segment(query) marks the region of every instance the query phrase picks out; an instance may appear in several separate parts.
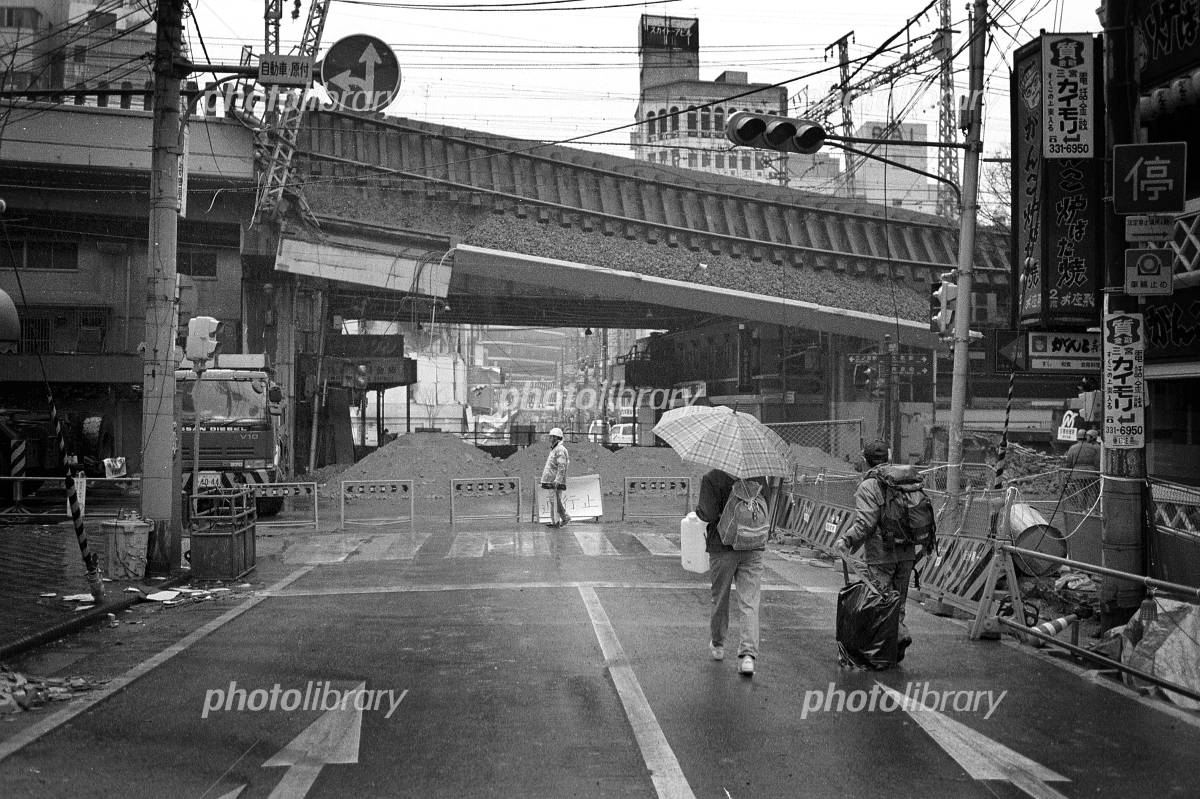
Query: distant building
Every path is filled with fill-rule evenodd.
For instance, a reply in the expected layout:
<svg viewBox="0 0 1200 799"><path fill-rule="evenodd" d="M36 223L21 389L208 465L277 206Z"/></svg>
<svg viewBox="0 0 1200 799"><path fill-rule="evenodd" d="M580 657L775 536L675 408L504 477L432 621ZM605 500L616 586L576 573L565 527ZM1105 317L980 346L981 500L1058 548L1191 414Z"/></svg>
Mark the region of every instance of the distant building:
<svg viewBox="0 0 1200 799"><path fill-rule="evenodd" d="M155 43L155 25L144 4L70 0L0 0L0 87L6 90L36 90L118 88L144 88L152 78L150 55ZM87 103L97 104L94 95Z"/></svg>
<svg viewBox="0 0 1200 799"><path fill-rule="evenodd" d="M740 109L789 116L787 88L750 82L747 72L726 70L710 82L699 78L699 19L693 18L641 15L639 35L640 88L636 119L642 123L630 134L635 159L709 172L836 196L850 196L842 160L824 151L813 155L788 154L745 148L732 149L723 129L729 116ZM904 169L861 158L855 160L855 196L872 202L932 213L936 210L936 188L926 178ZM923 148L879 147L874 153L928 172L927 153ZM887 138L911 140L927 140L925 124L903 123ZM859 126L857 137L880 138L887 127L884 122L870 121Z"/></svg>

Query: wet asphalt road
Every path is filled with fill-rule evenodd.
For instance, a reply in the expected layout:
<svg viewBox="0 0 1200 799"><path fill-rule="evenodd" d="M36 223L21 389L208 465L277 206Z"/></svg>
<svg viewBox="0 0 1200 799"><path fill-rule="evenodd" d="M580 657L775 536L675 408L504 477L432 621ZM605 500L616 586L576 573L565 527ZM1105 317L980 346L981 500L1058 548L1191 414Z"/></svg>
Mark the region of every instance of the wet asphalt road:
<svg viewBox="0 0 1200 799"><path fill-rule="evenodd" d="M752 680L737 675L733 658L716 663L707 657L707 593L703 578L680 569L677 555L651 553L668 535L639 541L649 527L583 525L563 531L441 531L414 539L396 533L319 537L295 549L286 583L219 618L186 646L16 750L0 749L0 781L5 796L338 797L342 796L549 797L994 797L1197 796L1200 727L1006 644L968 641L964 627L910 605L908 617L917 640L901 670L878 675L839 670L831 626L841 572L771 558L762 613L763 652ZM905 694L941 704L936 711L899 707Z"/></svg>

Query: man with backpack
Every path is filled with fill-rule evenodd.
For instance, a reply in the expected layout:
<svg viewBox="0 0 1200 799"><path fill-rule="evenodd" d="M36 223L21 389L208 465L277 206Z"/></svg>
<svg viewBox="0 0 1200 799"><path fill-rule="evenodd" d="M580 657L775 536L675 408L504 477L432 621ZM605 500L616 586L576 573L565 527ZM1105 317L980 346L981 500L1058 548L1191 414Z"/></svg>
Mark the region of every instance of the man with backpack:
<svg viewBox="0 0 1200 799"><path fill-rule="evenodd" d="M901 660L912 640L904 623L904 614L909 584L917 556L917 545L924 547L925 553L932 554L936 551L935 525L932 505L923 489L920 475L915 466L902 466L889 463L889 449L885 442L877 440L869 443L862 452L868 468L855 493L855 518L850 530L834 542L834 548L845 554L863 545L869 579L883 592L894 591L900 594L900 617L897 661Z"/></svg>
<svg viewBox="0 0 1200 799"><path fill-rule="evenodd" d="M719 469L712 469L702 478L696 515L707 523L706 546L710 561L709 573L713 608L710 620L710 656L717 661L724 660L724 645L728 631L730 595L735 581L738 609L743 621L737 653L739 674L753 676L759 649L759 608L765 546L769 527L769 504L766 500L766 480L761 477L739 480Z"/></svg>

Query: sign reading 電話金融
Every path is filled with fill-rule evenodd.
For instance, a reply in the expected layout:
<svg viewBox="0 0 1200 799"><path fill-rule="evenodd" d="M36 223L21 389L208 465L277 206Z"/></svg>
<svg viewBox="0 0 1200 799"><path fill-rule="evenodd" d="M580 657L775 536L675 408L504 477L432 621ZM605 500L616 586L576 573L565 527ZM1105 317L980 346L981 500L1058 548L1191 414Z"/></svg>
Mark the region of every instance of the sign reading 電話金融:
<svg viewBox="0 0 1200 799"><path fill-rule="evenodd" d="M1143 316L1139 313L1116 312L1105 315L1102 330L1104 341L1104 428L1103 439L1106 447L1117 449L1138 449L1145 447L1145 386L1144 371L1145 349L1145 330Z"/></svg>
<svg viewBox="0 0 1200 799"><path fill-rule="evenodd" d="M1090 34L1045 34L1042 43L1042 70L1044 78L1043 139L1043 152L1046 159L1075 158L1090 158L1095 155L1094 122L1096 117L1094 95L1097 90L1095 62L1096 53Z"/></svg>

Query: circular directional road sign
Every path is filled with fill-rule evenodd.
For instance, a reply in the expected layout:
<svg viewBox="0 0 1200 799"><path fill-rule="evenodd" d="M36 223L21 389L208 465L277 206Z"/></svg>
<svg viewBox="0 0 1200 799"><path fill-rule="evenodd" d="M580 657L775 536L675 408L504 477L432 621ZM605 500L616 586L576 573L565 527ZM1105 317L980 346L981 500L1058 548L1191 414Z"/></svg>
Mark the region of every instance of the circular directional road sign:
<svg viewBox="0 0 1200 799"><path fill-rule="evenodd" d="M340 39L331 46L324 59L321 68L321 81L335 107L341 110L373 112L382 110L395 99L402 80L397 57L387 44L373 36L358 34Z"/></svg>

